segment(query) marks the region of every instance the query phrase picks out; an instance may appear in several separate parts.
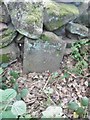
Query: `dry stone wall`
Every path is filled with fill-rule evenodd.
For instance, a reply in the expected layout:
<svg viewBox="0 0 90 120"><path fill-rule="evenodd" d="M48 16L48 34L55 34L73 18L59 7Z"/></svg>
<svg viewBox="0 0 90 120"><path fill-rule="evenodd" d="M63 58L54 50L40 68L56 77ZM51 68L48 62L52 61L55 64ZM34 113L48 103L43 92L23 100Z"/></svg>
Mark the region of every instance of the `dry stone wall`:
<svg viewBox="0 0 90 120"><path fill-rule="evenodd" d="M9 62L19 57L21 57L23 61L23 68L25 72L42 72L48 70L52 72L60 68L60 62L61 62L66 50L66 46L68 45L69 40L69 44L75 41L73 39L77 40L82 39L86 39L86 38L90 39L88 32L90 28L90 18L89 20L90 7L83 7L84 5L84 1L76 3L78 2L73 2L73 0L72 0L67 3L67 0L64 1L60 0L30 0L26 0L22 1L14 0L12 2L9 0L0 1L0 61L1 65L4 62ZM85 2L86 6L89 6L86 4Z"/></svg>

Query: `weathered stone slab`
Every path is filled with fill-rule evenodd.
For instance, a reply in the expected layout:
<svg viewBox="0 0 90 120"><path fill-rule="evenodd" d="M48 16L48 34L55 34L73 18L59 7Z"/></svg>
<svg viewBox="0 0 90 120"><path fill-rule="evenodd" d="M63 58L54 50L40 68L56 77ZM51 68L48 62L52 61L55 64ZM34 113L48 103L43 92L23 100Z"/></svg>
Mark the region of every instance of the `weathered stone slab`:
<svg viewBox="0 0 90 120"><path fill-rule="evenodd" d="M18 50L14 43L13 43L8 46L1 49L0 50L0 63L6 63L11 61L15 59L16 59L18 51L16 50Z"/></svg>
<svg viewBox="0 0 90 120"><path fill-rule="evenodd" d="M54 2L56 1L49 0L44 3L45 8L44 13L44 24L47 30L52 31L57 29L61 27L67 23L71 20L75 19L79 14L79 10L78 9L75 5L69 4L59 3L61 4Z"/></svg>
<svg viewBox="0 0 90 120"><path fill-rule="evenodd" d="M88 36L89 30L86 26L79 24L71 22L69 22L66 26L65 28L67 36L68 37L74 39L72 38L76 36L76 38L88 38L89 34Z"/></svg>
<svg viewBox="0 0 90 120"><path fill-rule="evenodd" d="M24 55L23 66L23 70L25 73L32 72L43 72L49 70L51 72L53 72L59 69L60 65L60 63L62 60L65 50L66 44L64 43L60 40L61 41L57 40L56 40L52 42L47 40L48 41L44 40L38 40L34 41L29 39L25 39L24 50Z"/></svg>
<svg viewBox="0 0 90 120"><path fill-rule="evenodd" d="M7 7L12 20L12 22L16 30L20 33L30 38L34 39L38 38L41 34L42 33L43 21L43 9L42 5L38 2L33 3L33 1L32 0L28 0L28 2L26 1L25 3L25 0L23 1L14 0L14 2L10 2L12 1L10 0L9 1L5 3Z"/></svg>

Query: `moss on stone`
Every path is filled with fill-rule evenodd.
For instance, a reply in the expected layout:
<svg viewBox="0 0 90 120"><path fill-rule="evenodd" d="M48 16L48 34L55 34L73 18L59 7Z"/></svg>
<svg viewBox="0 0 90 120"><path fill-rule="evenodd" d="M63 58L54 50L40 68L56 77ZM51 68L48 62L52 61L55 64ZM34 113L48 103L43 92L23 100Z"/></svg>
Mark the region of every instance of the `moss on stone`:
<svg viewBox="0 0 90 120"><path fill-rule="evenodd" d="M79 14L79 12L78 8L74 5L70 4L72 5L61 3L59 4L53 1L51 1L47 3L45 7L46 7L48 13L51 14L58 16L70 14L70 13L75 14Z"/></svg>
<svg viewBox="0 0 90 120"><path fill-rule="evenodd" d="M61 19L54 21L50 21L46 26L46 28L50 30L51 31L53 31L53 29L57 29L62 26L63 22L62 23Z"/></svg>
<svg viewBox="0 0 90 120"><path fill-rule="evenodd" d="M11 29L8 29L2 32L2 38L4 38L6 36L12 35L15 31Z"/></svg>
<svg viewBox="0 0 90 120"><path fill-rule="evenodd" d="M59 5L55 2L51 1L46 4L45 5L46 9L49 14L54 14L58 16L59 14L60 16L59 9L60 11Z"/></svg>
<svg viewBox="0 0 90 120"><path fill-rule="evenodd" d="M50 41L52 39L50 37L45 35L46 34L42 34L40 37L41 40L46 41Z"/></svg>
<svg viewBox="0 0 90 120"><path fill-rule="evenodd" d="M0 36L0 48L3 48L9 45L14 39L17 33L18 32L13 31L12 30L10 34L9 32L11 31L9 31L4 34Z"/></svg>
<svg viewBox="0 0 90 120"><path fill-rule="evenodd" d="M66 4L62 4L64 3L60 4L60 9L61 13L60 11L61 15L67 15L71 13L72 14L78 15L79 13L79 12L78 8L74 5L70 4L72 5Z"/></svg>
<svg viewBox="0 0 90 120"><path fill-rule="evenodd" d="M73 18L79 14L79 12L78 8L74 5L70 4L66 4L62 3L59 4L53 1L48 1L50 2L46 2L45 6L45 10L46 14L45 17L47 17L46 21L44 23L45 27L49 30L52 31L59 28L60 27L65 24Z"/></svg>
<svg viewBox="0 0 90 120"><path fill-rule="evenodd" d="M10 61L10 55L8 54L3 54L1 55L0 56L0 63L6 63Z"/></svg>
<svg viewBox="0 0 90 120"><path fill-rule="evenodd" d="M26 17L27 23L37 23L35 24L41 23L42 19L42 13L41 8L33 5L32 4L30 9L32 10L28 13L27 19Z"/></svg>

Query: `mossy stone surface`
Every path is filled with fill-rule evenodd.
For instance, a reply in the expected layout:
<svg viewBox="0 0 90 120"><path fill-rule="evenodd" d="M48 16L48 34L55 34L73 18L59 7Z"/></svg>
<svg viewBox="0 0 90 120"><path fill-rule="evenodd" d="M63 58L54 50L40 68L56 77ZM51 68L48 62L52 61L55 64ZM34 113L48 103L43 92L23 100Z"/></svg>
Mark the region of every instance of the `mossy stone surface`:
<svg viewBox="0 0 90 120"><path fill-rule="evenodd" d="M0 32L0 48L3 48L7 46L13 41L17 34L16 30L12 27L8 26L9 27L5 30Z"/></svg>
<svg viewBox="0 0 90 120"><path fill-rule="evenodd" d="M44 24L47 29L48 30L52 31L57 29L65 24L69 21L74 19L78 14L79 16L79 11L77 7L75 5L69 4L60 3L60 4L53 1L48 1L50 2L45 2L45 6L44 17Z"/></svg>
<svg viewBox="0 0 90 120"><path fill-rule="evenodd" d="M2 48L0 48L0 63L7 63L15 59L16 59L18 51L17 46L16 48L15 43L10 44L9 46Z"/></svg>
<svg viewBox="0 0 90 120"><path fill-rule="evenodd" d="M38 2L36 3L32 3L31 1L27 2L19 2L19 4L17 0L14 1L16 2L7 2L7 7L12 20L12 22L16 30L21 34L26 36L30 38L36 39L37 38L41 35L42 31L43 23L43 12L42 8L43 10L42 4L41 6Z"/></svg>
<svg viewBox="0 0 90 120"><path fill-rule="evenodd" d="M42 39L39 39L35 41L31 40L26 38L25 40L24 47L24 52L23 67L23 72L27 73L30 72L44 72L48 70L51 72L54 72L59 69L60 65L60 63L62 60L65 50L66 44L61 41L57 40L52 41L50 36L46 35L43 37L42 35Z"/></svg>

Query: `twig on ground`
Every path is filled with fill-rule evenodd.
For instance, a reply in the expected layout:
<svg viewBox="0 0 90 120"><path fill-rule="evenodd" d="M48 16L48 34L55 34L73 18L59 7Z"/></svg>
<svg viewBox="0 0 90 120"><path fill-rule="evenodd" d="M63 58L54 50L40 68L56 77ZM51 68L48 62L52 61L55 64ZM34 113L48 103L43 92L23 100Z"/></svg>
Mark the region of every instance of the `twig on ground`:
<svg viewBox="0 0 90 120"><path fill-rule="evenodd" d="M17 59L14 60L10 62L9 62L8 66L11 66L9 65L13 64L17 62Z"/></svg>
<svg viewBox="0 0 90 120"><path fill-rule="evenodd" d="M48 78L48 79L45 84L43 88L43 91L45 89L51 78L51 74Z"/></svg>

